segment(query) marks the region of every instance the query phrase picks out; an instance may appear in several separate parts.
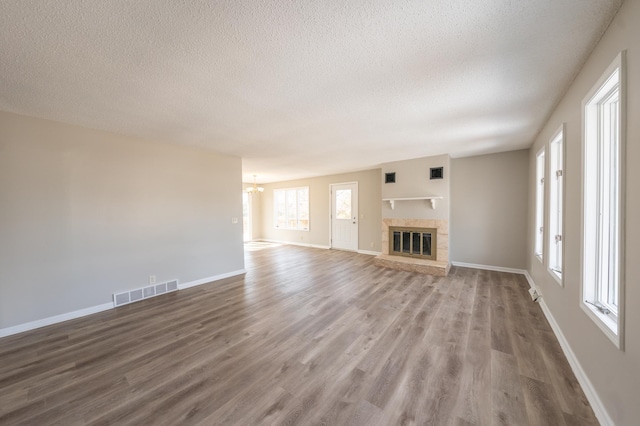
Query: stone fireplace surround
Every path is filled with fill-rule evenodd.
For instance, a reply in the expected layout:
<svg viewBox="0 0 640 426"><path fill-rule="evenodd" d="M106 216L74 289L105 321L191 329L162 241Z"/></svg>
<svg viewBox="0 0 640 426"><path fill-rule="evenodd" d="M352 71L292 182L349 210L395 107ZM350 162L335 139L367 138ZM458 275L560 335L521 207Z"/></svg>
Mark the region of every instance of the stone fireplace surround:
<svg viewBox="0 0 640 426"><path fill-rule="evenodd" d="M427 274L439 276L447 276L450 269L448 250L448 238L449 234L448 225L448 221L435 219L410 219L386 218L382 220L382 250L380 255L375 258L375 265L393 269ZM398 227L421 228L435 228L437 232L436 260L430 260L399 256L389 254L389 227Z"/></svg>

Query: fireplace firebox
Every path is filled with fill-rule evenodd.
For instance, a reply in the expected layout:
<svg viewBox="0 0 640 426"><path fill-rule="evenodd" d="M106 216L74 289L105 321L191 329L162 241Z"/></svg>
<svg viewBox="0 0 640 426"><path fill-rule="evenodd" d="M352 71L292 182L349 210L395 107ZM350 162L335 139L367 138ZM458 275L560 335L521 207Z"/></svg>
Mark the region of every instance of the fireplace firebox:
<svg viewBox="0 0 640 426"><path fill-rule="evenodd" d="M420 228L398 227L389 227L389 255L405 256L432 260L436 260L437 232L436 228Z"/></svg>

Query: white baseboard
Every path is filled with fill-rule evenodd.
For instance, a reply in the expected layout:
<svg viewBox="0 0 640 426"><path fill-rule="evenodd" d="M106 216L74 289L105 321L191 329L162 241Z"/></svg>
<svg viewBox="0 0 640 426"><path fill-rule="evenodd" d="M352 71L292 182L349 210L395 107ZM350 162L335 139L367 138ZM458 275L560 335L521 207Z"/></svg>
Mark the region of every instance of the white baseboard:
<svg viewBox="0 0 640 426"><path fill-rule="evenodd" d="M530 286L530 288L532 288L536 290L541 297L542 295L542 294L535 284L535 283L527 270L526 272L525 270L524 275L528 282Z"/></svg>
<svg viewBox="0 0 640 426"><path fill-rule="evenodd" d="M29 322L6 328L0 329L0 338L32 330L46 326L86 316L115 308L112 300L111 302L66 313L49 317L34 321ZM245 269L235 271L178 285L179 290L238 275L246 273Z"/></svg>
<svg viewBox="0 0 640 426"><path fill-rule="evenodd" d="M323 249L328 249L332 248L330 246L311 244L286 241L275 240L267 239L261 239L255 241L273 243L287 245L291 245L305 247Z"/></svg>
<svg viewBox="0 0 640 426"><path fill-rule="evenodd" d="M595 389L570 346L560 327L546 304L543 297L539 301L541 308L555 335L558 340L565 355L594 412L594 413L601 425L606 426L614 426L614 423L605 408ZM540 292L527 270L524 274L531 287Z"/></svg>
<svg viewBox="0 0 640 426"><path fill-rule="evenodd" d="M453 261L450 263L454 266L469 268L492 271L501 272L520 274L524 275L527 271L523 269L520 269L503 267L487 265L476 264L461 262Z"/></svg>
<svg viewBox="0 0 640 426"><path fill-rule="evenodd" d="M113 302L103 304L99 305L49 317L34 321L29 322L6 328L0 329L0 337L4 337L32 330L46 326L74 319L111 309L113 308Z"/></svg>
<svg viewBox="0 0 640 426"><path fill-rule="evenodd" d="M265 242L278 244L299 246L304 247L316 248L321 249L331 249L331 246L311 244L277 240L265 239L254 240L260 242ZM359 250L359 249L355 251L360 254L363 254L376 256L381 254L381 252L372 251L364 250Z"/></svg>
<svg viewBox="0 0 640 426"><path fill-rule="evenodd" d="M364 254L368 255L377 256L381 254L381 252L372 251L364 250L358 250L356 251L360 254Z"/></svg>
<svg viewBox="0 0 640 426"><path fill-rule="evenodd" d="M193 281L178 285L178 289L180 290L201 285L209 283L215 281L235 276L247 273L246 269L242 269L222 274Z"/></svg>
<svg viewBox="0 0 640 426"><path fill-rule="evenodd" d="M614 423L606 410L593 385L586 374L558 324L547 306L543 297L540 297L539 303L544 314L561 346L562 350L566 357L596 416L601 425L606 426L614 426ZM515 273L524 275L528 282L530 287L534 289L542 296L542 294L527 270L466 263L462 262L452 262L452 265L463 267L494 271Z"/></svg>

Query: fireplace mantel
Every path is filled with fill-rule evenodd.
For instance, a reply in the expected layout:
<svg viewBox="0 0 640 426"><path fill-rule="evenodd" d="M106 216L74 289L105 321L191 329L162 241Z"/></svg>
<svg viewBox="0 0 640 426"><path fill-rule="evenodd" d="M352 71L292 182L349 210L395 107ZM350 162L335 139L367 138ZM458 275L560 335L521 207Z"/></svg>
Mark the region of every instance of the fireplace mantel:
<svg viewBox="0 0 640 426"><path fill-rule="evenodd" d="M396 201L408 201L425 200L429 200L431 204L432 209L436 209L436 201L444 198L441 196L428 196L424 197L416 197L394 198L386 198L382 200L389 202L391 209L394 210Z"/></svg>

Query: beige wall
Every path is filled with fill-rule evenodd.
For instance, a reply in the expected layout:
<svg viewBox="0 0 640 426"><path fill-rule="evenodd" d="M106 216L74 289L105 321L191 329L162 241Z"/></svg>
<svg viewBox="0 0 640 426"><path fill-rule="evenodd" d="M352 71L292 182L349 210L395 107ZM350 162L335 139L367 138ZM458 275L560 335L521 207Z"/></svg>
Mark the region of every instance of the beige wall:
<svg viewBox="0 0 640 426"><path fill-rule="evenodd" d="M585 372L613 421L618 425L638 424L640 417L639 393L640 389L640 265L640 201L640 119L640 0L627 0L539 135L530 151L529 184L528 268L533 279L542 292L544 299ZM627 49L627 109L626 180L626 265L624 269L626 286L625 351L620 351L614 345L580 309L581 227L581 101L616 56L622 49ZM564 287L559 286L533 254L534 170L535 154L541 146L545 145L563 122L566 122L566 145L565 182L566 186L564 243L565 247Z"/></svg>
<svg viewBox="0 0 640 426"><path fill-rule="evenodd" d="M449 220L450 189L451 175L450 157L446 155L441 155L388 163L383 164L380 180L382 187L381 198L408 198L426 196L442 196L443 200L437 200L436 209L432 209L430 203L426 201L397 201L393 210L386 201L382 206L382 218L431 219ZM430 180L430 171L431 167L444 167L444 179ZM396 183L384 183L385 173L396 172Z"/></svg>
<svg viewBox="0 0 640 426"><path fill-rule="evenodd" d="M509 152L454 159L451 165L451 215L450 238L450 258L452 262L460 262L520 269L525 269L527 261L527 226L529 149Z"/></svg>
<svg viewBox="0 0 640 426"><path fill-rule="evenodd" d="M112 293L148 285L149 275L156 275L158 282L176 279L183 283L243 269L241 189L241 160L201 150L156 143L0 112L0 329L107 303L112 300ZM240 219L238 225L231 225L232 216Z"/></svg>
<svg viewBox="0 0 640 426"><path fill-rule="evenodd" d="M266 184L264 193L258 196L261 200L262 224L259 234L261 239L312 245L326 247L330 246L330 184L349 182L358 182L359 213L359 237L358 246L360 250L380 252L381 236L381 226L380 205L381 201L380 188L380 169L364 171ZM309 186L310 208L310 231L299 231L276 229L274 223L273 189L276 189Z"/></svg>

